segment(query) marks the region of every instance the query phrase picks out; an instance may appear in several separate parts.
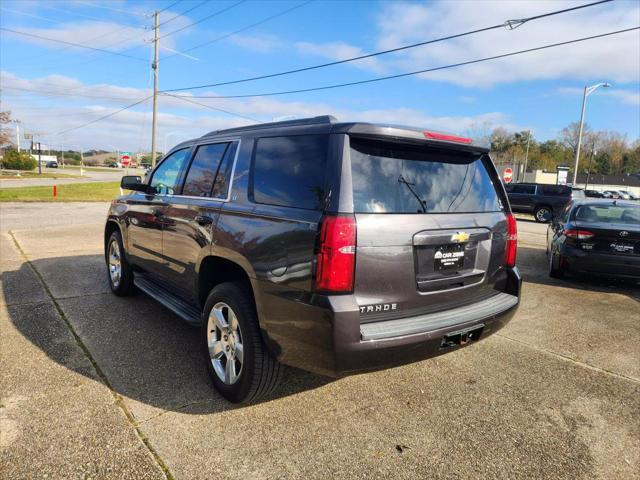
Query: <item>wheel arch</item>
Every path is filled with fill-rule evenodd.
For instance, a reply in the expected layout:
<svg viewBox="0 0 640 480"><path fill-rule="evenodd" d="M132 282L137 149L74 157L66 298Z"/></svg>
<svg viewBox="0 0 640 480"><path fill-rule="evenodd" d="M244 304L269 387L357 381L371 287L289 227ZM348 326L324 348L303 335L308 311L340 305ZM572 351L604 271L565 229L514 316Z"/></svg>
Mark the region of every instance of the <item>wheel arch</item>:
<svg viewBox="0 0 640 480"><path fill-rule="evenodd" d="M126 247L125 239L123 235L119 223L115 219L109 218L105 224L104 235L104 245L105 257L107 253L107 245L111 236L114 231L119 231L122 238L123 243Z"/></svg>
<svg viewBox="0 0 640 480"><path fill-rule="evenodd" d="M225 257L211 255L203 258L199 266L197 280L197 296L200 306L203 307L210 292L217 285L226 282L236 282L244 285L254 305L262 337L269 350L272 355L277 356L279 350L273 341L270 341L268 334L264 326L260 297L260 293L256 281L242 265Z"/></svg>

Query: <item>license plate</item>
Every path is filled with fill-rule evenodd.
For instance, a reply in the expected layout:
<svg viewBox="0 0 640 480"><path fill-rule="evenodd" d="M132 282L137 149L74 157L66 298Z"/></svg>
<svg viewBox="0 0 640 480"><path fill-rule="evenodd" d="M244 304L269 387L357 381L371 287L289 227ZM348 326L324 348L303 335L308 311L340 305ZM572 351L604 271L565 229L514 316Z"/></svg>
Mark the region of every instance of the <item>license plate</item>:
<svg viewBox="0 0 640 480"><path fill-rule="evenodd" d="M617 242L615 242L610 244L611 249L616 252L621 253L633 253L634 249L634 245L632 244Z"/></svg>
<svg viewBox="0 0 640 480"><path fill-rule="evenodd" d="M436 248L434 255L434 270L438 271L461 268L464 263L464 244L455 244L453 245L445 245Z"/></svg>

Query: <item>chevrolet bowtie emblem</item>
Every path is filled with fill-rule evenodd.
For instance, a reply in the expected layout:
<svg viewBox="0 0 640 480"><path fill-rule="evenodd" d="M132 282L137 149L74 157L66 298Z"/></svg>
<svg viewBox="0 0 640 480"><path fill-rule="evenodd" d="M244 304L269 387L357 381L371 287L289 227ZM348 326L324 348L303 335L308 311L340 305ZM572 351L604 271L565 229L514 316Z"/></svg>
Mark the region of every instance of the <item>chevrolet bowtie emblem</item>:
<svg viewBox="0 0 640 480"><path fill-rule="evenodd" d="M465 232L457 232L451 236L451 240L452 242L461 243L465 242L470 239L470 234L469 234Z"/></svg>

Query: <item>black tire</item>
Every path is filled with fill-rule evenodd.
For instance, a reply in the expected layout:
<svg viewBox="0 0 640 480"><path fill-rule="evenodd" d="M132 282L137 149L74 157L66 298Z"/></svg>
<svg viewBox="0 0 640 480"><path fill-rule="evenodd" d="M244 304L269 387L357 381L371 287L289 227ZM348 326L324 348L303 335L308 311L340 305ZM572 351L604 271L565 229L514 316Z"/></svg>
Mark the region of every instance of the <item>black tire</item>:
<svg viewBox="0 0 640 480"><path fill-rule="evenodd" d="M127 260L120 232L116 230L111 235L106 245L105 252L105 258L107 266L107 275L110 287L114 294L120 296L128 296L133 295L136 291L133 281L134 279L133 272ZM112 274L111 254L112 244L116 244L119 257L120 267L120 271L119 280L116 280Z"/></svg>
<svg viewBox="0 0 640 480"><path fill-rule="evenodd" d="M208 374L215 388L224 398L234 403L248 403L256 401L272 392L278 385L281 375L282 368L278 361L272 357L265 347L261 336L255 306L251 295L246 286L240 283L227 282L217 285L209 294L204 307L201 330L201 341ZM218 375L214 367L214 361L209 351L209 341L210 335L215 335L215 325L210 324L209 319L214 306L225 304L233 311L238 321L242 339L243 351L243 359L237 379L234 384L226 384Z"/></svg>
<svg viewBox="0 0 640 480"><path fill-rule="evenodd" d="M544 205L540 205L535 208L534 213L534 217L537 223L548 223L552 220L553 216L553 210L548 206Z"/></svg>
<svg viewBox="0 0 640 480"><path fill-rule="evenodd" d="M565 273L563 268L559 268L561 267L556 268L554 261L555 256L552 249L551 251L550 249L549 256L549 276L552 278L559 279L563 278Z"/></svg>

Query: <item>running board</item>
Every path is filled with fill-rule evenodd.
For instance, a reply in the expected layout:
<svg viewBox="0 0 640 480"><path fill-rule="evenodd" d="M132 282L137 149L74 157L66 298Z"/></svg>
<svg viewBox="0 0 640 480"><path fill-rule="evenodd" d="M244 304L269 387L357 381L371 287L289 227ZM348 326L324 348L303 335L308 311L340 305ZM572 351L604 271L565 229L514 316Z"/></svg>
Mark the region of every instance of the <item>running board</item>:
<svg viewBox="0 0 640 480"><path fill-rule="evenodd" d="M201 314L197 309L174 294L167 289L153 281L145 277L136 275L134 278L134 285L139 289L190 324L195 326L200 325L201 319Z"/></svg>

